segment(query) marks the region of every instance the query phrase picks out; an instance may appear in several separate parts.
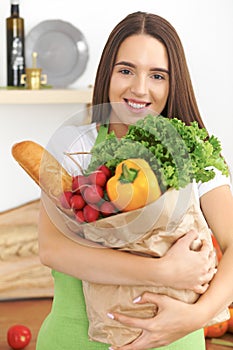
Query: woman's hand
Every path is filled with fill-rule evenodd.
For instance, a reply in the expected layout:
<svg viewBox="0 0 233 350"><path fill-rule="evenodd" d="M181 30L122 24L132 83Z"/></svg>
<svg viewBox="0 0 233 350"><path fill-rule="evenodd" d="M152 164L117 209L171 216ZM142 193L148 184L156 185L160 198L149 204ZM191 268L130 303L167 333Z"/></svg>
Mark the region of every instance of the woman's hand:
<svg viewBox="0 0 233 350"><path fill-rule="evenodd" d="M188 289L202 295L207 289L216 271L216 255L212 247L204 240L202 242L202 248L198 251L194 251L190 249L190 247L194 240L198 238L198 232L192 230L178 240L167 252L164 257L165 261L167 261L167 286L178 289Z"/></svg>
<svg viewBox="0 0 233 350"><path fill-rule="evenodd" d="M131 343L120 347L111 347L112 350L145 350L165 346L173 342L198 329L203 327L204 322L201 321L201 311L199 315L195 309L195 304L188 304L166 296L147 292L137 299L138 304L150 303L155 305L155 317L147 319L130 317L114 312L109 316L114 320L111 322L119 322L126 326L142 329L141 335Z"/></svg>

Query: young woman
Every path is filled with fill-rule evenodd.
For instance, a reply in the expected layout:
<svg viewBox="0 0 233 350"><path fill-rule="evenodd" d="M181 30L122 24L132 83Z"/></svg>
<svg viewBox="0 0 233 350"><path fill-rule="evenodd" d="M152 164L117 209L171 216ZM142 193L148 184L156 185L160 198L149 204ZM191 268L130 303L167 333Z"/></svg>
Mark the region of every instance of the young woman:
<svg viewBox="0 0 233 350"><path fill-rule="evenodd" d="M55 284L54 300L51 312L43 324L38 337L37 350L108 349L109 345L88 341L88 323L82 291L82 280L106 284L149 285L159 285L190 289L202 294L198 301L192 305L161 295L146 293L137 299L139 303L152 303L159 310L155 317L148 319L131 318L118 314L110 315L115 323L119 322L142 329L141 335L130 344L118 348L118 350L142 350L154 348L158 349L181 350L205 349L205 344L202 327L211 319L231 303L233 294L232 270L233 254L233 199L230 188L230 179L216 172L215 178L207 183L198 185L201 208L210 228L219 241L223 254L218 270L215 276L213 266L214 255L205 241L200 252L192 252L189 248L191 243L197 236L197 232L190 232L175 243L165 256L159 259L152 259L109 249L99 249L74 242L63 234L67 229L46 196L42 194L42 201L39 224L39 240L41 261L52 268ZM127 131L128 125L134 123L150 110L169 118L176 117L187 123L196 120L200 126L204 126L198 110L182 46L176 31L167 21L156 15L138 12L125 17L114 29L110 35L102 54L95 81L93 100L93 122L89 125L70 127L60 133L60 154L53 142L53 152L59 160L63 160L62 152L73 143L71 149L77 147L89 152L95 142L100 124L109 120L109 131L113 130L120 139ZM121 104L127 113L118 113L117 102Z"/></svg>

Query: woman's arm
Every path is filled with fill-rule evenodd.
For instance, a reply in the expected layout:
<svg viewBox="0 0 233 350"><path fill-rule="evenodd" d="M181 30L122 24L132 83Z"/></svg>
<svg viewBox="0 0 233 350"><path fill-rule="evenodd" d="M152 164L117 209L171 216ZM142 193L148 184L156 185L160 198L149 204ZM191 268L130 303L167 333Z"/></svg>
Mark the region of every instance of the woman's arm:
<svg viewBox="0 0 233 350"><path fill-rule="evenodd" d="M109 284L142 285L169 286L176 288L194 289L197 293L202 293L207 289L209 280L213 277L214 271L214 254L210 250L205 241L200 252L191 251L189 247L194 239L197 238L197 233L191 232L182 238L170 249L168 254L159 259L153 258L143 257L111 249L103 248L94 248L79 244L68 238L58 230L49 217L43 203L41 203L39 222L39 252L42 263L56 270L73 276L80 279L98 283ZM190 263L183 264L184 260Z"/></svg>
<svg viewBox="0 0 233 350"><path fill-rule="evenodd" d="M233 272L233 197L229 187L227 186L222 186L205 194L201 199L201 205L203 213L222 250L223 254L218 267L218 271L215 276L207 292L199 299L198 304L201 307L205 307L206 314L211 318L212 317L233 301L233 278L232 280Z"/></svg>
<svg viewBox="0 0 233 350"><path fill-rule="evenodd" d="M128 326L137 327L143 330L139 338L135 340L132 344L118 348L118 350L143 350L166 345L186 335L191 332L203 327L214 317L231 304L233 297L233 278L232 280L233 267L233 197L228 186L223 186L206 193L201 199L201 206L205 217L212 231L215 235L223 251L223 256L221 260L216 274L211 282L210 286L206 292L201 296L195 304L187 304L163 295L158 295L151 293L145 293L138 302L141 303L152 303L156 305L158 311L154 318L148 319L142 319L129 317L114 313L114 322L118 321Z"/></svg>

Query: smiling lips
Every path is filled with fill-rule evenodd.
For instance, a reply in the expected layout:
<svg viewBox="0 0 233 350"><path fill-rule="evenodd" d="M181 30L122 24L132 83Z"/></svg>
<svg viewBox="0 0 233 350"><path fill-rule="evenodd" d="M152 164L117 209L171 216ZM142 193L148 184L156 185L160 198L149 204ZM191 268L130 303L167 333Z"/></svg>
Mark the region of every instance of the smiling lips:
<svg viewBox="0 0 233 350"><path fill-rule="evenodd" d="M134 109L139 110L143 109L149 106L151 103L139 101L134 100L124 99L125 101L128 105L130 107Z"/></svg>

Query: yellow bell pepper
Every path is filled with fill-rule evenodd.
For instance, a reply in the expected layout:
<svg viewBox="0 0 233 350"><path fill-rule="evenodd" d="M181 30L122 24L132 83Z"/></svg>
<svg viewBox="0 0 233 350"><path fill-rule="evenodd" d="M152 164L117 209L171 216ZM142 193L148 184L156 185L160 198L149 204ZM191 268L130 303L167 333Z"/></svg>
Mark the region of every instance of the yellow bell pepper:
<svg viewBox="0 0 233 350"><path fill-rule="evenodd" d="M106 188L107 192L109 198L113 203L119 210L124 212L129 211L143 207L159 198L161 194L161 192L156 175L152 170L149 164L144 160L144 159L137 158L133 159L128 159L123 161L117 166L115 171L115 175L108 180Z"/></svg>

